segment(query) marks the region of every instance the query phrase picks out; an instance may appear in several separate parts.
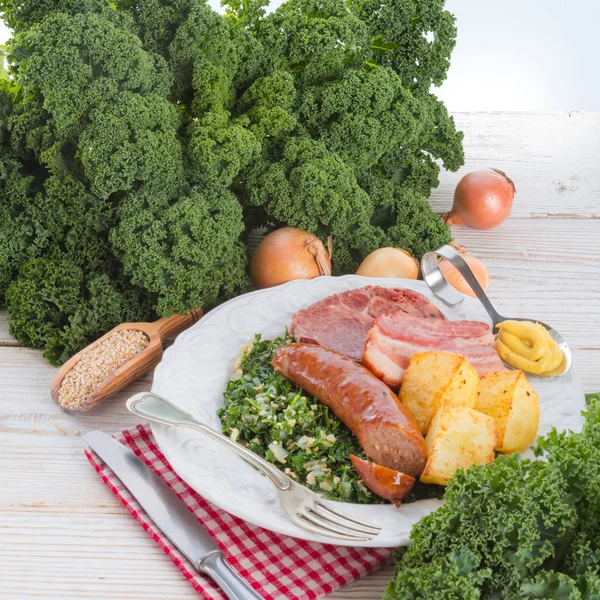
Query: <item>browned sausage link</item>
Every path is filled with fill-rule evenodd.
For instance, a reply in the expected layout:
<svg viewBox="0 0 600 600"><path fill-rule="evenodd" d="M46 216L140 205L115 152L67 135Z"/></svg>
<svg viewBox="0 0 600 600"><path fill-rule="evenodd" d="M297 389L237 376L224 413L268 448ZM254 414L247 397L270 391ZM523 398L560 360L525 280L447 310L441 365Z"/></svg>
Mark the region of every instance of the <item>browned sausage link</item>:
<svg viewBox="0 0 600 600"><path fill-rule="evenodd" d="M297 343L282 347L276 353L272 362L274 368L331 409L357 437L369 458L380 465L417 477L422 471L426 462L426 448L424 440L411 416L392 391L369 371L346 357L316 345Z"/></svg>
<svg viewBox="0 0 600 600"><path fill-rule="evenodd" d="M391 502L396 506L400 505L402 501L411 491L415 483L415 479L409 475L376 464L359 458L353 455L350 455L351 462L367 488L377 495Z"/></svg>

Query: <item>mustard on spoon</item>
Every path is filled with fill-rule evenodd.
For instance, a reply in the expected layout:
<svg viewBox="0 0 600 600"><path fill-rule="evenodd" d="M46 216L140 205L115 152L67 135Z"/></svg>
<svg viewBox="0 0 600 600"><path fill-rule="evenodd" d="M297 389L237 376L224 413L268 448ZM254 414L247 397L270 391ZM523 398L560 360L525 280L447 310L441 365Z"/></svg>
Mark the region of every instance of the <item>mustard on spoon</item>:
<svg viewBox="0 0 600 600"><path fill-rule="evenodd" d="M513 359L515 353L502 355L499 351L500 357L509 368L517 368L532 375L548 377L554 377L561 376L569 372L572 367L573 360L570 348L560 333L550 326L538 320L502 316L497 312L466 262L458 252L449 245L445 245L435 250L427 253L422 258L421 265L424 279L436 296L449 306L453 307L459 304L464 300L464 296L448 283L439 269L438 256L445 258L459 271L471 288L492 320L492 333L499 333L504 322L515 322L530 323L544 329L561 352L562 358L558 366L543 373L535 372L539 367L523 362L518 366L512 364L505 359ZM532 344L530 358L541 350ZM527 370L528 366L534 369L534 371ZM553 361L548 364L554 365Z"/></svg>

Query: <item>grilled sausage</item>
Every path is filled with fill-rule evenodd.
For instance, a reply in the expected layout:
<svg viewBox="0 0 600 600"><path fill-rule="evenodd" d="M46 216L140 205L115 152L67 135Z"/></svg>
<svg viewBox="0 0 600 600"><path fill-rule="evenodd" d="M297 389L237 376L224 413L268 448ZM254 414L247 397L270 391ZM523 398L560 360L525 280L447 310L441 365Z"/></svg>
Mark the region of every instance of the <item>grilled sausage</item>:
<svg viewBox="0 0 600 600"><path fill-rule="evenodd" d="M350 454L351 461L355 469L368 489L378 496L388 500L398 507L413 487L416 479L408 475L359 458Z"/></svg>
<svg viewBox="0 0 600 600"><path fill-rule="evenodd" d="M272 363L274 368L331 409L357 437L367 456L379 465L416 477L423 471L426 461L426 448L424 439L411 415L389 388L364 367L336 352L311 344L294 343L282 347L275 353Z"/></svg>

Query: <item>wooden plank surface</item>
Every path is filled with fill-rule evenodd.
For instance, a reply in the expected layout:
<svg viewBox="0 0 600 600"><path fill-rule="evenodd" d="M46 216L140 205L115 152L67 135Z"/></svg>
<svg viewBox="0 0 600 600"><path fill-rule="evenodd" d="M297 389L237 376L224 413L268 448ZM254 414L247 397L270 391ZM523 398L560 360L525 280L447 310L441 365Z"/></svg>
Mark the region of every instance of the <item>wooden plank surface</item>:
<svg viewBox="0 0 600 600"><path fill-rule="evenodd" d="M8 324L7 311L0 309L0 346L18 346L19 344L15 338L9 334L9 328Z"/></svg>
<svg viewBox="0 0 600 600"><path fill-rule="evenodd" d="M565 216L569 218L600 218L600 179L597 172L600 153L600 113L571 112L554 113L458 113L454 115L457 127L464 132L465 165L456 173L441 173L439 187L432 193L431 204L437 212L443 213L451 208L456 185L462 176L471 171L484 168L497 168L506 172L514 181L517 189L512 216L518 218Z"/></svg>
<svg viewBox="0 0 600 600"><path fill-rule="evenodd" d="M493 231L479 231L464 227L452 227L455 239L466 246L488 266L491 278L488 294L501 313L507 316L531 316L551 324L565 335L571 345L582 348L597 347L600 342L600 327L592 325L600 323L600 264L594 259L600 250L600 219L576 220L561 219L510 219Z"/></svg>
<svg viewBox="0 0 600 600"><path fill-rule="evenodd" d="M484 260L491 274L491 282L488 292L498 308L507 312L510 306L516 316L529 314L550 323L567 336L570 343L576 347L591 347L596 345L600 333L587 325L590 319L600 319L600 262L596 258L600 252L600 219L511 219L495 230L479 231L464 227L453 227L452 231L456 241L467 246L470 251ZM16 344L5 328L0 330L4 343ZM1 312L0 327L5 321L6 314Z"/></svg>
<svg viewBox="0 0 600 600"><path fill-rule="evenodd" d="M184 578L99 479L83 455L84 441L79 433L96 428L110 433L133 425L138 421L123 408L126 397L151 386L151 373L87 415L76 416L64 414L52 403L47 390L54 371L38 351L21 348L9 334L4 310L0 314L0 516L0 600L48 598L99 600L133 598L152 600L192 600L199 597ZM496 230L481 232L465 228L452 228L456 239L485 261L493 278L488 293L506 315L531 315L555 325L573 345L576 368L587 391L600 390L600 269L596 257L600 252L600 172L595 171L600 159L600 114L580 113L533 114L467 113L456 115L458 125L464 129L467 166L458 174L444 174L431 202L440 213L449 207L457 180L466 171L489 166L504 168L515 180L518 190L512 218ZM394 570L391 565L331 596L337 600L379 600Z"/></svg>

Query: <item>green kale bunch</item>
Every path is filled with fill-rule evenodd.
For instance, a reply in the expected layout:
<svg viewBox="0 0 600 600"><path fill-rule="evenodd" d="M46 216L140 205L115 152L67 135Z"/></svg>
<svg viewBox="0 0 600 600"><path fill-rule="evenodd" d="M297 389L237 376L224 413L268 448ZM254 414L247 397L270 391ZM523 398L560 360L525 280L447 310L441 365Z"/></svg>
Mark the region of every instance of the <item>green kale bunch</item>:
<svg viewBox="0 0 600 600"><path fill-rule="evenodd" d="M540 440L534 452L545 457L544 461L525 460L518 455L500 457L488 465L472 467L467 473L457 472L447 487L444 505L415 526L411 534L414 544L398 552L397 573L386 591L385 600L406 600L420 598L452 599L457 598L512 600L522 599L600 600L600 394L589 398L585 424L581 432L553 432Z"/></svg>
<svg viewBox="0 0 600 600"><path fill-rule="evenodd" d="M23 344L42 349L55 365L124 319L144 320L215 304L244 291L248 283L246 239L253 228L273 229L285 225L303 227L324 239L333 236L333 262L336 273L353 272L366 254L381 246L400 246L417 256L451 239L448 228L426 203L442 166L455 171L463 161L462 134L429 88L444 81L457 31L442 0L394 0L386 5L364 0L290 0L268 15L263 0L230 0L221 16L201 0L0 0L0 13L14 34L7 47L7 68L0 69L0 304L8 306L10 330Z"/></svg>

